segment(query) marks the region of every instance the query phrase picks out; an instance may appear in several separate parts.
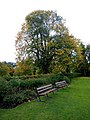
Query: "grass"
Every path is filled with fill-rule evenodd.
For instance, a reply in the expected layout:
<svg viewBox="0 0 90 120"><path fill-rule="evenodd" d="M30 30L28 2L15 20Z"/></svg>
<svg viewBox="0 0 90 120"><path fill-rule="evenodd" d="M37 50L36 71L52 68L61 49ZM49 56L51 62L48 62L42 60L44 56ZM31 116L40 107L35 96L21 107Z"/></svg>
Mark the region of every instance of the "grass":
<svg viewBox="0 0 90 120"><path fill-rule="evenodd" d="M52 98L48 98L45 102L38 102L35 100L31 102L25 103L15 108L11 109L0 109L0 120L90 120L90 78L80 77L82 78L77 78L73 79L71 84L69 88L66 88L62 90L55 92L55 94L50 94L48 95ZM43 100L47 99L45 97L41 99L45 99Z"/></svg>

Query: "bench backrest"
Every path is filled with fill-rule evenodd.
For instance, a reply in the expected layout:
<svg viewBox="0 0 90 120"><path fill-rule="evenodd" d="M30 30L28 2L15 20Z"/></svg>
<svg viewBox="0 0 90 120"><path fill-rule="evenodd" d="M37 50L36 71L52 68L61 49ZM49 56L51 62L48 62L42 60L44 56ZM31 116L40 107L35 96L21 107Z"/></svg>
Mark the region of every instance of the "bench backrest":
<svg viewBox="0 0 90 120"><path fill-rule="evenodd" d="M52 89L53 88L52 84L48 84L50 85L47 85L37 88L37 93L40 94L47 91Z"/></svg>
<svg viewBox="0 0 90 120"><path fill-rule="evenodd" d="M61 88L66 86L69 85L65 82L67 81L59 81L61 82L57 82L56 81L55 86L60 88L61 86Z"/></svg>

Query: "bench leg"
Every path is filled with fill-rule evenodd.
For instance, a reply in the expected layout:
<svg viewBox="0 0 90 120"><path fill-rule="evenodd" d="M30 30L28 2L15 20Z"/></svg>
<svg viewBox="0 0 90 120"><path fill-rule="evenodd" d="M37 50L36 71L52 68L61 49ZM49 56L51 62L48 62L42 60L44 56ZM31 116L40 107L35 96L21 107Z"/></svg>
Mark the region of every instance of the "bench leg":
<svg viewBox="0 0 90 120"><path fill-rule="evenodd" d="M48 97L49 97L47 93L46 95Z"/></svg>
<svg viewBox="0 0 90 120"><path fill-rule="evenodd" d="M42 101L40 96L38 96L38 102L46 102L44 101L43 99Z"/></svg>
<svg viewBox="0 0 90 120"><path fill-rule="evenodd" d="M46 95L47 101L49 98L53 98L47 94Z"/></svg>
<svg viewBox="0 0 90 120"><path fill-rule="evenodd" d="M39 97L38 95L39 101L41 101L40 95Z"/></svg>

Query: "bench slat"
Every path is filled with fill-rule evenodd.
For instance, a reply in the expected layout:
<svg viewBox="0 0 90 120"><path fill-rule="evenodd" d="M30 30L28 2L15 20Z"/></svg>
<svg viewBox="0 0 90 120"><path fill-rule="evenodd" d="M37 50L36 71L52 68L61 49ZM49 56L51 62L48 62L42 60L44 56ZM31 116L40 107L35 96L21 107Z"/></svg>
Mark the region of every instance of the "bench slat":
<svg viewBox="0 0 90 120"><path fill-rule="evenodd" d="M38 93L44 92L53 88L52 87L51 85L50 87L38 90Z"/></svg>
<svg viewBox="0 0 90 120"><path fill-rule="evenodd" d="M47 94L55 91L57 89L54 88L50 90L39 94L41 96L47 95Z"/></svg>
<svg viewBox="0 0 90 120"><path fill-rule="evenodd" d="M48 84L50 85L46 85L38 88L36 89L38 90L49 87L50 86L52 86L52 84Z"/></svg>

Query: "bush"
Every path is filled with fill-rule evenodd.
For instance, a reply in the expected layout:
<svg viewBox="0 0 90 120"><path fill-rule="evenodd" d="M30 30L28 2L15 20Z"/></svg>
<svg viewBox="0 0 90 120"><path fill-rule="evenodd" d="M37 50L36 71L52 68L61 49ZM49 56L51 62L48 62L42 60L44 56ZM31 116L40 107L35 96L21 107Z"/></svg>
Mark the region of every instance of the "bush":
<svg viewBox="0 0 90 120"><path fill-rule="evenodd" d="M12 94L10 95L6 95L3 100L3 104L5 108L11 108L17 106L19 104L23 103L24 99L25 98L21 95L23 94Z"/></svg>
<svg viewBox="0 0 90 120"><path fill-rule="evenodd" d="M41 77L40 79L34 80L34 84L32 85L36 88L37 87L39 87L43 85L47 84L47 80L44 78L42 79Z"/></svg>
<svg viewBox="0 0 90 120"><path fill-rule="evenodd" d="M32 90L25 90L20 93L24 96L24 101L28 101L30 99L31 100L35 98L36 98L36 92Z"/></svg>
<svg viewBox="0 0 90 120"><path fill-rule="evenodd" d="M71 79L76 77L80 77L81 75L81 73L68 73L63 75L66 76L70 78Z"/></svg>
<svg viewBox="0 0 90 120"><path fill-rule="evenodd" d="M17 80L13 79L9 81L8 84L13 87L19 87L20 85L20 80Z"/></svg>
<svg viewBox="0 0 90 120"><path fill-rule="evenodd" d="M55 84L55 82L62 81L63 79L63 75L61 74L57 74L55 75L50 78L50 82L51 84Z"/></svg>
<svg viewBox="0 0 90 120"><path fill-rule="evenodd" d="M22 90L29 89L33 89L33 85L34 81L30 80L24 80L26 81L21 81L20 83L20 87Z"/></svg>
<svg viewBox="0 0 90 120"><path fill-rule="evenodd" d="M8 73L8 75L4 75L3 78L8 81L12 78L11 77Z"/></svg>
<svg viewBox="0 0 90 120"><path fill-rule="evenodd" d="M6 108L12 108L26 101L34 99L36 96L35 92L30 90L23 90L25 91L21 91L21 92L16 94L6 95L3 99L3 106Z"/></svg>
<svg viewBox="0 0 90 120"><path fill-rule="evenodd" d="M4 78L0 76L0 81L6 81L5 78Z"/></svg>
<svg viewBox="0 0 90 120"><path fill-rule="evenodd" d="M69 84L71 83L71 79L66 76L64 76L63 79L64 80Z"/></svg>
<svg viewBox="0 0 90 120"><path fill-rule="evenodd" d="M18 80L12 80L14 79L11 80L7 82L7 95L11 94L18 93L20 89L19 90L20 86L20 81Z"/></svg>
<svg viewBox="0 0 90 120"><path fill-rule="evenodd" d="M23 89L36 89L34 88L39 87L43 85L48 84L48 79L44 78L37 78L39 79L34 79L30 80L29 78L29 80L21 81L20 84L20 88Z"/></svg>
<svg viewBox="0 0 90 120"><path fill-rule="evenodd" d="M3 100L3 99L7 92L7 82L4 80L0 80L0 104Z"/></svg>

